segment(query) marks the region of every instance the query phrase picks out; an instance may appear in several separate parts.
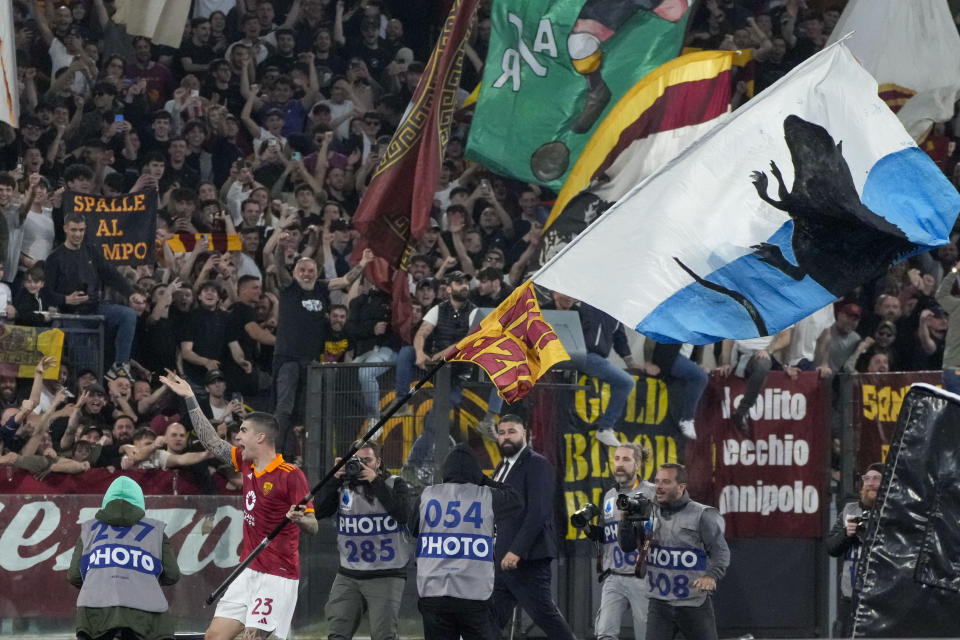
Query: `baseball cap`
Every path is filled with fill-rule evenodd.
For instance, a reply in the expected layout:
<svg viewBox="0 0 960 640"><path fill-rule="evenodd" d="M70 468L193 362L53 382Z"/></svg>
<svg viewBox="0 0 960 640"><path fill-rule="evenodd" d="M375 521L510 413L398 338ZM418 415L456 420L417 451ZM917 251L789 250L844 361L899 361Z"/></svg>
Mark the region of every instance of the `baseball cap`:
<svg viewBox="0 0 960 640"><path fill-rule="evenodd" d="M97 394L102 395L106 395L104 387L98 382L93 382L84 389L87 393L92 395Z"/></svg>
<svg viewBox="0 0 960 640"><path fill-rule="evenodd" d="M395 61L405 64L409 65L414 59L414 55L411 49L406 47L401 47L403 48L398 49L395 55Z"/></svg>
<svg viewBox="0 0 960 640"><path fill-rule="evenodd" d="M887 320L883 320L885 321L880 322L877 328L877 332L882 329L887 329L895 335L897 332L897 328L894 322Z"/></svg>
<svg viewBox="0 0 960 640"><path fill-rule="evenodd" d="M31 126L35 126L42 129L42 123L39 118L32 114L24 114L20 119L20 123L21 127Z"/></svg>
<svg viewBox="0 0 960 640"><path fill-rule="evenodd" d="M204 378L204 384L210 384L219 380L225 380L223 373L219 369L215 369L207 372Z"/></svg>
<svg viewBox="0 0 960 640"><path fill-rule="evenodd" d="M455 281L458 282L469 282L471 278L466 274L459 270L454 270L447 273L445 277L445 282L448 284Z"/></svg>
<svg viewBox="0 0 960 640"><path fill-rule="evenodd" d="M103 435L102 429L98 426L93 425L85 428L82 433L82 437L90 434L91 433L95 433L99 436Z"/></svg>
<svg viewBox="0 0 960 640"><path fill-rule="evenodd" d="M860 318L861 316L861 308L858 304L852 303L846 303L840 307L839 312L851 317Z"/></svg>

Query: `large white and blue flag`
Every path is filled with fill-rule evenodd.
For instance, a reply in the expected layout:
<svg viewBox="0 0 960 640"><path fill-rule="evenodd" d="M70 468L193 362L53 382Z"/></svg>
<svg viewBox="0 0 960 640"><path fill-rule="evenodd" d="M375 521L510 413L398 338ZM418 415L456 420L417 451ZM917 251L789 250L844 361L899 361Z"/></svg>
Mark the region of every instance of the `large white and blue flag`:
<svg viewBox="0 0 960 640"><path fill-rule="evenodd" d="M946 243L960 206L960 195L931 160L916 145L897 118L877 95L877 83L840 41L811 57L630 191L534 275L534 282L591 304L657 341L705 344L725 338L743 339L777 333L909 256Z"/></svg>

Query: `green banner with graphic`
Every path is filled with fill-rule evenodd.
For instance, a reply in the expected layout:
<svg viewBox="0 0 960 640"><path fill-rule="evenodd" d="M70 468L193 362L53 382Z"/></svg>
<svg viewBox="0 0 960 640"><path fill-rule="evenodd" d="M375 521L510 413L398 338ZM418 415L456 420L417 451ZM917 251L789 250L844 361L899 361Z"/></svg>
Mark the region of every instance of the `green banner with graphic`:
<svg viewBox="0 0 960 640"><path fill-rule="evenodd" d="M511 0L493 3L490 46L467 148L467 156L498 173L560 189L570 168L606 113L629 88L650 71L679 54L692 0Z"/></svg>

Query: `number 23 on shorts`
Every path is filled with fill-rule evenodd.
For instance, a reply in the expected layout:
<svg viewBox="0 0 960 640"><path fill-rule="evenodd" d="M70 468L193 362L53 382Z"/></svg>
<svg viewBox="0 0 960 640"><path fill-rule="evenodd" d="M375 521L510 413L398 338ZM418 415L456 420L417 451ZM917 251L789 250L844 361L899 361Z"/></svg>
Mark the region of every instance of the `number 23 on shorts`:
<svg viewBox="0 0 960 640"><path fill-rule="evenodd" d="M273 610L273 598L256 598L254 601L254 606L251 612L256 615L270 615Z"/></svg>

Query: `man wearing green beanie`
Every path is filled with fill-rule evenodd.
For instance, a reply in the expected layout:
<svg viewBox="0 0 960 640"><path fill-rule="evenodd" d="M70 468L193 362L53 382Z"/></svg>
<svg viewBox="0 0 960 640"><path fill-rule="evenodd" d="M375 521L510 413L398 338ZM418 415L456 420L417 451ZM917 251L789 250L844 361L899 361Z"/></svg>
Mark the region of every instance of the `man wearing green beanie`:
<svg viewBox="0 0 960 640"><path fill-rule="evenodd" d="M101 508L93 519L82 524L80 538L75 547L68 576L71 583L80 589L76 626L78 638L96 640L118 637L124 639L161 640L175 637L172 623L166 615L168 603L159 585L172 585L180 579L180 571L162 521L145 517L145 504L142 489L134 480L123 476L113 481L104 496Z"/></svg>

